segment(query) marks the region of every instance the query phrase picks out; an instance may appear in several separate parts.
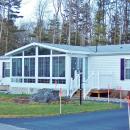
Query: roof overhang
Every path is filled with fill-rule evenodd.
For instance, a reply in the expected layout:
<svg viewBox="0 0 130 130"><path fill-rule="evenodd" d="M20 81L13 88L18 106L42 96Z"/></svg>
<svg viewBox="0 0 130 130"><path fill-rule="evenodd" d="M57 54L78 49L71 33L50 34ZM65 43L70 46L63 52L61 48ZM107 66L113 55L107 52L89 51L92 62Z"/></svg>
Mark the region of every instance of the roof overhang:
<svg viewBox="0 0 130 130"><path fill-rule="evenodd" d="M26 50L26 49L30 47L37 46L45 48L54 50L63 52L71 54L81 54L85 55L86 54L90 54L90 53L82 51L76 51L68 50L56 47L52 46L48 44L47 46L47 44L37 43L31 43L29 44L24 46L9 52L4 55L7 56L11 56L11 55L20 51Z"/></svg>

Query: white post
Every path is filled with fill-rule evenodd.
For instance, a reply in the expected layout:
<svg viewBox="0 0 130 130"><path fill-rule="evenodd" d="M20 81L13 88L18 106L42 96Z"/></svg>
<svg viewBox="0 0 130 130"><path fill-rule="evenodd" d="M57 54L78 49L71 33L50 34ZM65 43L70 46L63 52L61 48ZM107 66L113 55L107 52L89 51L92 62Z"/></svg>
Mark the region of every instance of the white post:
<svg viewBox="0 0 130 130"><path fill-rule="evenodd" d="M100 88L100 76L99 78L100 75L98 71L98 78L97 76L98 80L98 91ZM99 94L98 96L98 100L100 98Z"/></svg>
<svg viewBox="0 0 130 130"><path fill-rule="evenodd" d="M22 53L22 83L24 83L24 50Z"/></svg>
<svg viewBox="0 0 130 130"><path fill-rule="evenodd" d="M52 62L52 51L51 49L50 61L50 87L52 85L53 87L52 80L52 71L53 67Z"/></svg>
<svg viewBox="0 0 130 130"><path fill-rule="evenodd" d="M98 71L98 91L100 88L100 73Z"/></svg>
<svg viewBox="0 0 130 130"><path fill-rule="evenodd" d="M65 71L66 85L67 92L67 96L70 96L71 82L71 59L70 55L66 55L65 62L66 60L65 65L65 70L67 71ZM70 66L69 68L67 67Z"/></svg>
<svg viewBox="0 0 130 130"><path fill-rule="evenodd" d="M36 79L35 83L38 83L38 47L37 45L35 49L36 51L35 64L35 79Z"/></svg>
<svg viewBox="0 0 130 130"><path fill-rule="evenodd" d="M83 73L82 77L83 77L82 83L83 93L83 98L85 101L85 97L86 87L86 82L85 75L86 71L85 73L85 67L88 67L86 66L85 65L86 58L84 56L83 61L83 72L81 73Z"/></svg>
<svg viewBox="0 0 130 130"><path fill-rule="evenodd" d="M12 79L12 70L13 72L12 67L12 58L11 56L10 63L10 84L12 81L11 82ZM0 70L2 71L4 70ZM2 65L2 67L3 67L3 66ZM2 73L3 73L4 72L2 72Z"/></svg>

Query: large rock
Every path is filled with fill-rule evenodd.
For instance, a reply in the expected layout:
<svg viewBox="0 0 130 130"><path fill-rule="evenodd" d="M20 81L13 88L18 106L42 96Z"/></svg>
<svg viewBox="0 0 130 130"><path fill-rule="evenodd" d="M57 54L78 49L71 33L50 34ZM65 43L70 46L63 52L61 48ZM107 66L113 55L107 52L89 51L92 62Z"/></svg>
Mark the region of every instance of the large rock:
<svg viewBox="0 0 130 130"><path fill-rule="evenodd" d="M58 101L59 99L59 91L58 90L48 89L40 89L38 92L38 93L32 95L30 99L31 101L43 103L47 103L55 101Z"/></svg>

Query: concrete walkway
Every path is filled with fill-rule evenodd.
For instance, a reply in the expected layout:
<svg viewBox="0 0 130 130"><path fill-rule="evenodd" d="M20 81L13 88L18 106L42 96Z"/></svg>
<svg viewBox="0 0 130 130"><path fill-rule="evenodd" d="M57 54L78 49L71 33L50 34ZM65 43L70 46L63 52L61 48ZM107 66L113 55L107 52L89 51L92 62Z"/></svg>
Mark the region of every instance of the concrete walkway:
<svg viewBox="0 0 130 130"><path fill-rule="evenodd" d="M14 126L1 123L0 124L0 130L26 130L28 129L16 127Z"/></svg>

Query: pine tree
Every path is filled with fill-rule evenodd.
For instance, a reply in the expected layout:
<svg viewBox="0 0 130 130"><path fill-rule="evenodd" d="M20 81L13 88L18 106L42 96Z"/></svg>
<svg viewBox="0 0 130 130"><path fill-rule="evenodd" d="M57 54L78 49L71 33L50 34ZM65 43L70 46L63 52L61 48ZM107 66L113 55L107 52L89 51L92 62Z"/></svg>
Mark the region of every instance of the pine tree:
<svg viewBox="0 0 130 130"><path fill-rule="evenodd" d="M105 10L105 6L106 2L105 4L106 1L104 0L101 0L97 1L97 6L98 8L95 16L94 25L94 31L93 44L97 45L100 44L106 44L107 43L106 34L106 30L105 15L106 11Z"/></svg>

